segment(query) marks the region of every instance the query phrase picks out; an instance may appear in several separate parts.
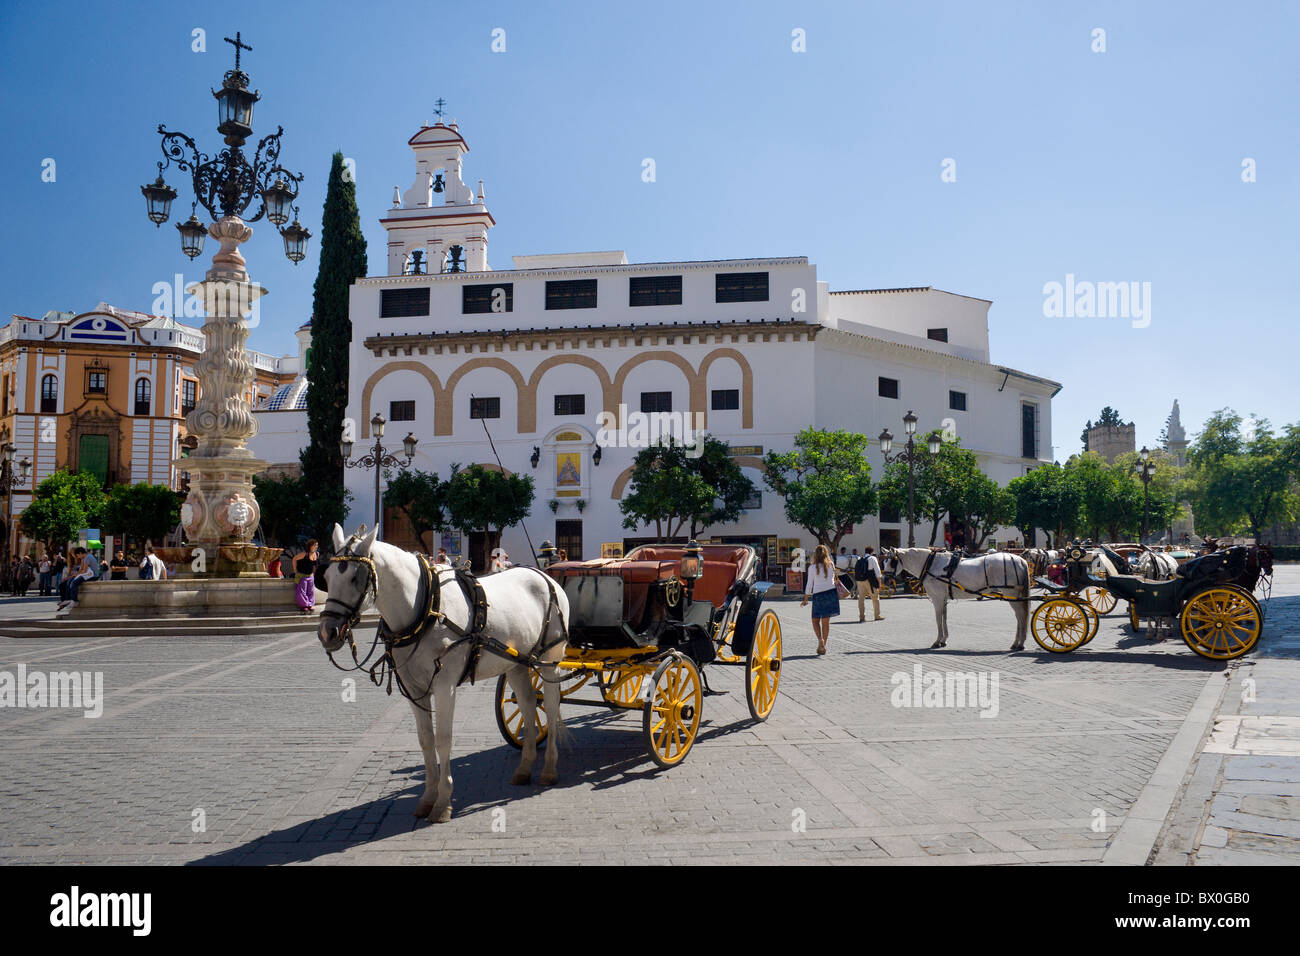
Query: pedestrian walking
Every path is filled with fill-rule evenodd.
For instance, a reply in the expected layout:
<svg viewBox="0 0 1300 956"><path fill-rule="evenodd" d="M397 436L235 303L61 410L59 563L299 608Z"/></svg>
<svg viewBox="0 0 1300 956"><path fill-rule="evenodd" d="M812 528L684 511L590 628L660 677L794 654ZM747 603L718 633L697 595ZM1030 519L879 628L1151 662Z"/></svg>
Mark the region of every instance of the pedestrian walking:
<svg viewBox="0 0 1300 956"><path fill-rule="evenodd" d="M316 539L311 539L306 542L304 552L293 562L297 578L295 586L295 599L302 614L308 614L314 609L315 597L314 575L319 557L318 543Z"/></svg>
<svg viewBox="0 0 1300 956"><path fill-rule="evenodd" d="M49 553L45 551L38 566L39 574L39 592L40 596L50 596L53 564Z"/></svg>
<svg viewBox="0 0 1300 956"><path fill-rule="evenodd" d="M139 576L141 580L163 580L167 578L167 570L165 564L155 555L152 543L145 543L145 553L140 563Z"/></svg>
<svg viewBox="0 0 1300 956"><path fill-rule="evenodd" d="M800 605L802 607L812 600L811 614L814 632L818 639L817 655L824 655L827 651L826 643L829 636L829 618L839 614L839 601L836 572L829 550L825 545L818 545L814 552L813 562L805 574L805 593Z"/></svg>
<svg viewBox="0 0 1300 956"><path fill-rule="evenodd" d="M884 620L880 613L879 592L882 575L881 567L872 547L867 546L864 553L855 566L854 574L857 584L857 598L860 618L860 622L865 622L865 599L870 596L873 608L874 620Z"/></svg>

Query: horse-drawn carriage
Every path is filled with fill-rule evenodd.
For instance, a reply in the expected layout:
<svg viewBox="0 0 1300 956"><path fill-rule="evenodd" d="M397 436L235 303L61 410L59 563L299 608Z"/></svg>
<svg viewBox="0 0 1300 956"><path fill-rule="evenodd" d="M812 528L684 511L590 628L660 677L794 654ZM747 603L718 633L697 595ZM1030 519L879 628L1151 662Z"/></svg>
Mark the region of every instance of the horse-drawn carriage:
<svg viewBox="0 0 1300 956"><path fill-rule="evenodd" d="M1235 659L1254 649L1262 630L1263 610L1252 593L1261 576L1271 574L1271 556L1257 548L1235 547L1187 562L1167 581L1135 574L1123 557L1104 548L1100 551L1118 571L1099 579L1090 570L1096 556L1077 543L1066 549L1067 581L1063 586L1040 578L1038 582L1051 592L1031 617L1031 632L1039 645L1050 652L1065 653L1087 644L1096 634L1100 623L1095 608L1081 593L1089 587L1102 587L1117 599L1129 600L1131 622L1136 631L1139 619L1152 620L1158 628L1178 626L1187 645L1199 655L1215 660Z"/></svg>
<svg viewBox="0 0 1300 956"><path fill-rule="evenodd" d="M748 545L700 545L693 542L686 545L649 545L636 548L622 559L551 562L554 551L545 542L541 550L547 573L563 588L570 610L567 651L558 665L562 703L642 711L642 732L651 757L660 767L672 767L684 760L699 732L707 684L702 669L709 663L744 664L746 697L751 718L760 722L770 715L778 692L782 659L781 627L774 610L762 610L763 597L772 584L756 580L759 561L756 551ZM505 740L515 747L523 746L523 708L503 674L496 689L497 723ZM594 684L600 699L581 699L575 693ZM538 707L539 740L547 735L545 713ZM542 677L535 670L530 679L541 701Z"/></svg>

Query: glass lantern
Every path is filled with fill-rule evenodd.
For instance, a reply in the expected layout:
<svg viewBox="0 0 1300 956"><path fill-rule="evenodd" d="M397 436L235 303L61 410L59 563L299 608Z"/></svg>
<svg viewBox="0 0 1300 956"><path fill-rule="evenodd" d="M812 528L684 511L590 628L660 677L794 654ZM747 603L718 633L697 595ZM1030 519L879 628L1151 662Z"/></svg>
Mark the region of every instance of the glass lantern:
<svg viewBox="0 0 1300 956"><path fill-rule="evenodd" d="M893 435L888 429L884 429L878 438L882 454L888 455L892 448Z"/></svg>
<svg viewBox="0 0 1300 956"><path fill-rule="evenodd" d="M283 226L289 221L292 210L292 204L296 196L291 187L281 178L277 177L272 186L262 192L262 196L268 221L278 227Z"/></svg>
<svg viewBox="0 0 1300 956"><path fill-rule="evenodd" d="M285 246L285 256L296 265L306 257L307 242L311 235L309 231L303 229L296 217L293 224L281 231Z"/></svg>
<svg viewBox="0 0 1300 956"><path fill-rule="evenodd" d="M247 90L248 76L238 69L226 73L220 92L212 91L218 105L218 132L224 136L226 144L232 146L241 146L252 133L253 107L261 94Z"/></svg>
<svg viewBox="0 0 1300 956"><path fill-rule="evenodd" d="M701 577L703 573L702 546L692 538L687 544L680 560L679 575L684 581L693 582Z"/></svg>
<svg viewBox="0 0 1300 956"><path fill-rule="evenodd" d="M147 202L147 213L150 220L158 227L169 218L171 202L177 197L177 192L166 184L160 174L153 184L140 187Z"/></svg>
<svg viewBox="0 0 1300 956"><path fill-rule="evenodd" d="M180 233L182 251L192 260L199 256L202 252L207 231L207 227L200 221L192 210L192 216L184 223L178 223L176 227Z"/></svg>

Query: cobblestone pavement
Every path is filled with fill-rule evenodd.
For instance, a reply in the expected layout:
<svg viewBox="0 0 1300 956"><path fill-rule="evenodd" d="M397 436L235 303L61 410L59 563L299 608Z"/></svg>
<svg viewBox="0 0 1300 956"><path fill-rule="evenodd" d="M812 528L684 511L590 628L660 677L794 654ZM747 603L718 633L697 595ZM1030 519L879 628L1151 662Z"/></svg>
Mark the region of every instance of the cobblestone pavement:
<svg viewBox="0 0 1300 956"><path fill-rule="evenodd" d="M1024 653L1008 654L1015 623L1010 607L966 600L950 610L950 647L931 652L935 629L929 600L905 596L884 602L885 621L858 623L848 602L833 628L828 657L817 658L806 608L774 600L787 643L780 698L767 724L749 722L739 668L712 666L702 733L683 765L658 772L643 749L639 716L571 706L565 711L575 745L562 753L557 788L509 786L517 754L499 739L487 685L461 690L454 747L455 817L438 827L410 816L423 785L423 767L408 705L359 679L351 702L312 633L224 640L178 637L0 639L0 671L103 673L103 716L89 719L76 709L0 709L0 863L547 863L733 862L1004 863L1144 862L1153 849L1223 863L1242 850L1257 817L1297 801L1294 781L1258 796L1257 780L1298 780L1278 755L1214 754L1222 766L1207 780L1192 768L1228 686L1236 687L1242 668L1204 661L1179 642L1150 643L1130 633L1118 608L1092 643L1070 655L1048 655L1029 639ZM997 695L980 706L893 706L921 672L976 672ZM1300 568L1281 568L1266 638L1281 647L1300 616ZM1257 676L1258 695L1242 716L1297 714L1294 682L1284 710ZM1292 661L1260 657L1248 665L1258 670ZM1215 823L1191 818L1213 802Z"/></svg>

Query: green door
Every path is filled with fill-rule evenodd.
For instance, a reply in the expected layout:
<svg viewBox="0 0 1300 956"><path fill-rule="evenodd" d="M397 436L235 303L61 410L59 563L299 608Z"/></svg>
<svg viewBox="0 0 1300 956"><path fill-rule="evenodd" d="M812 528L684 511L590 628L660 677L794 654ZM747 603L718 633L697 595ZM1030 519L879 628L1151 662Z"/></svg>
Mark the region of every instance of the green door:
<svg viewBox="0 0 1300 956"><path fill-rule="evenodd" d="M109 456L109 436L103 435L81 435L80 439L78 461L79 465L78 472L94 474L102 486L107 484Z"/></svg>

